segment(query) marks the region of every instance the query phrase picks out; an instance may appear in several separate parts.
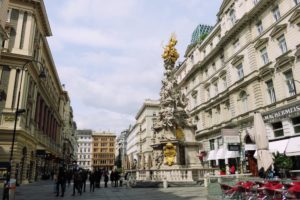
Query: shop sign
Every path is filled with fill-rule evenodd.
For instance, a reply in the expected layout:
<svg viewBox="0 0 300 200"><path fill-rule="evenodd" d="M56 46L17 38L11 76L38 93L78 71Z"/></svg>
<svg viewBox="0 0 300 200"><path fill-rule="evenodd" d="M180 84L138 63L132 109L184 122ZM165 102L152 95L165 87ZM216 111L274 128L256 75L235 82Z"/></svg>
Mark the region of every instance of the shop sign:
<svg viewBox="0 0 300 200"><path fill-rule="evenodd" d="M240 143L240 139L239 135L226 135L228 136L223 136L224 142L224 143L228 143L226 144L231 143Z"/></svg>
<svg viewBox="0 0 300 200"><path fill-rule="evenodd" d="M265 121L269 121L281 119L287 117L292 116L297 113L299 112L300 114L300 105L296 105L288 108L273 112L274 113L267 114L263 116L263 117Z"/></svg>
<svg viewBox="0 0 300 200"><path fill-rule="evenodd" d="M231 151L240 151L240 145L230 145L229 143L228 148L228 150Z"/></svg>

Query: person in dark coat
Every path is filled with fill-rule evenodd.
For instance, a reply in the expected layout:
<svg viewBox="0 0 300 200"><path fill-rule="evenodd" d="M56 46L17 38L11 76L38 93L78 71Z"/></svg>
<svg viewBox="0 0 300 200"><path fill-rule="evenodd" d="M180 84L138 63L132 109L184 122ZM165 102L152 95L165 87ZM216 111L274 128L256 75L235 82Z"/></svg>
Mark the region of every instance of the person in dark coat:
<svg viewBox="0 0 300 200"><path fill-rule="evenodd" d="M82 192L82 185L81 187L82 183L82 176L81 171L80 173L77 169L74 173L74 179L73 177L74 182L73 189L73 195L72 193L73 197L75 194L75 190L77 190L77 191L81 196Z"/></svg>
<svg viewBox="0 0 300 200"><path fill-rule="evenodd" d="M61 197L65 196L64 195L66 182L67 177L66 179L66 172L64 168L62 167L60 167L59 170L57 178L56 186L56 190L57 192L56 196L59 196L59 188L61 188Z"/></svg>
<svg viewBox="0 0 300 200"><path fill-rule="evenodd" d="M67 174L68 188L70 186L73 174L71 170L68 170Z"/></svg>
<svg viewBox="0 0 300 200"><path fill-rule="evenodd" d="M107 187L107 185L109 178L107 172L106 173L105 171L104 176L105 187Z"/></svg>
<svg viewBox="0 0 300 200"><path fill-rule="evenodd" d="M83 192L85 192L86 188L86 183L88 176L88 174L86 170L83 170L82 173L82 182Z"/></svg>
<svg viewBox="0 0 300 200"><path fill-rule="evenodd" d="M111 185L113 188L114 178L115 180L115 175L114 171L111 171L110 176Z"/></svg>
<svg viewBox="0 0 300 200"><path fill-rule="evenodd" d="M90 186L90 192L94 191L92 192L94 192L95 186L95 172L91 172L89 176Z"/></svg>
<svg viewBox="0 0 300 200"><path fill-rule="evenodd" d="M114 173L114 187L118 187L118 184L120 177L119 173L115 170Z"/></svg>

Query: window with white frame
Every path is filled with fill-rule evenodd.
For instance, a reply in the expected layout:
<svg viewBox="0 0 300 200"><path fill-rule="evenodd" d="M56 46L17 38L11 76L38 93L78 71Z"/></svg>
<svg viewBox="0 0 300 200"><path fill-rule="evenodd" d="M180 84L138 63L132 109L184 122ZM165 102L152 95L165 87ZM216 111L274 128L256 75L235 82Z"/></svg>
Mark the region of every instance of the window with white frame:
<svg viewBox="0 0 300 200"><path fill-rule="evenodd" d="M284 73L285 77L288 90L289 94L289 96L293 96L296 95L296 90L293 77L293 74L291 70L288 71Z"/></svg>
<svg viewBox="0 0 300 200"><path fill-rule="evenodd" d="M262 34L263 30L262 22L260 21L258 21L256 25L257 29L259 35Z"/></svg>
<svg viewBox="0 0 300 200"><path fill-rule="evenodd" d="M284 136L284 132L282 122L275 122L277 123L272 123L273 130L274 136L275 137L279 137Z"/></svg>
<svg viewBox="0 0 300 200"><path fill-rule="evenodd" d="M294 129L295 134L300 134L300 117L294 117L296 118L292 118L292 121Z"/></svg>
<svg viewBox="0 0 300 200"><path fill-rule="evenodd" d="M276 22L277 21L281 18L281 16L280 11L278 6L277 6L271 11L273 12L273 16Z"/></svg>
<svg viewBox="0 0 300 200"><path fill-rule="evenodd" d="M236 21L236 16L235 11L233 8L229 13L229 18L232 24L233 25L234 25Z"/></svg>
<svg viewBox="0 0 300 200"><path fill-rule="evenodd" d="M241 63L236 67L238 74L238 78L241 79L244 77L244 72L242 63Z"/></svg>
<svg viewBox="0 0 300 200"><path fill-rule="evenodd" d="M281 36L277 38L278 44L281 50L282 54L286 52L287 52L288 48L287 50L287 46L286 41L284 35L281 35Z"/></svg>
<svg viewBox="0 0 300 200"><path fill-rule="evenodd" d="M244 91L242 91L239 96L240 98L241 104L241 108L243 112L247 112L248 110L248 96L246 92Z"/></svg>
<svg viewBox="0 0 300 200"><path fill-rule="evenodd" d="M264 48L260 50L260 52L263 64L265 65L265 64L269 63L269 60L267 50L265 46Z"/></svg>
<svg viewBox="0 0 300 200"><path fill-rule="evenodd" d="M300 0L294 0L294 1L296 5L300 4Z"/></svg>
<svg viewBox="0 0 300 200"><path fill-rule="evenodd" d="M274 81L270 80L266 82L267 89L270 101L270 103L272 103L276 102L275 90L274 89L273 82Z"/></svg>

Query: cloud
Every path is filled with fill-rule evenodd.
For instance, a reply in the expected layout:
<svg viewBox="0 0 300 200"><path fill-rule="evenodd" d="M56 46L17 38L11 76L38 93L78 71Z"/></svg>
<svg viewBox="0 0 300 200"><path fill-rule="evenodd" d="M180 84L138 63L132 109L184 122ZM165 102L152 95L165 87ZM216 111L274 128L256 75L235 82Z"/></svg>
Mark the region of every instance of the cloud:
<svg viewBox="0 0 300 200"><path fill-rule="evenodd" d="M146 98L158 99L163 73L163 65L161 57L162 51L162 42L167 43L171 33L175 32L178 38L178 50L181 55L180 60L184 59L183 55L190 41L192 32L199 23L214 24L218 8L221 4L221 0L213 1L183 0L108 0L45 0L54 36L49 39L50 44L54 57L61 82L65 84L71 98L75 119L79 129L88 128L96 130L115 130L119 132L128 127L130 123L134 123L134 116Z"/></svg>

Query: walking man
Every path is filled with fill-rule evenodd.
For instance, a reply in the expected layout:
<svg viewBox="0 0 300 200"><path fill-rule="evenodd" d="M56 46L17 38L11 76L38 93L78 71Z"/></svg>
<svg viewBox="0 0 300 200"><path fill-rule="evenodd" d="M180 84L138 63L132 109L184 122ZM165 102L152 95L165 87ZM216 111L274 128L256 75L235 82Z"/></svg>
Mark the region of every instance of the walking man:
<svg viewBox="0 0 300 200"><path fill-rule="evenodd" d="M95 186L95 173L93 172L91 172L89 176L90 186L90 192L94 192Z"/></svg>
<svg viewBox="0 0 300 200"><path fill-rule="evenodd" d="M60 167L59 170L57 178L56 189L57 193L56 196L59 196L59 188L61 188L61 197L65 196L64 195L66 182L66 172L64 168L62 167Z"/></svg>

